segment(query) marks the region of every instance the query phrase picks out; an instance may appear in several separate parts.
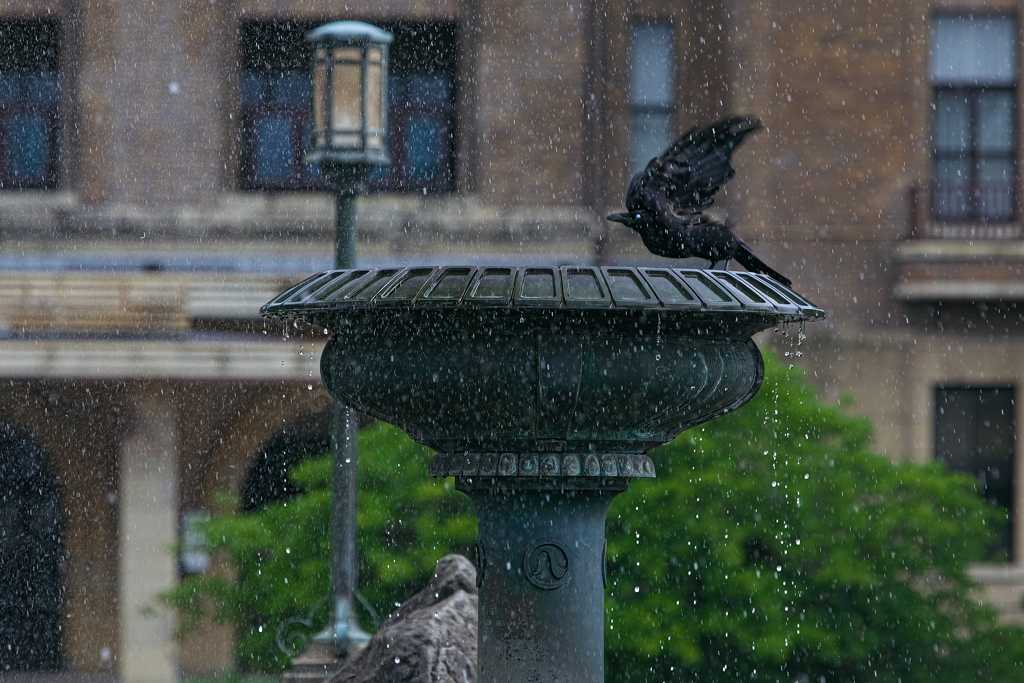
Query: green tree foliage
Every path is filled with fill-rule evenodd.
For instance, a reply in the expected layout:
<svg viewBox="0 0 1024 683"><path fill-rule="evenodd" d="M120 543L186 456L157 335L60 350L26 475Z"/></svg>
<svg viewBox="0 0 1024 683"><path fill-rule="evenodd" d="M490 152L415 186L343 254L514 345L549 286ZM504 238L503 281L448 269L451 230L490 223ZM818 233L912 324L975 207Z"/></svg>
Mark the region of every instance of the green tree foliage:
<svg viewBox="0 0 1024 683"><path fill-rule="evenodd" d="M289 649L326 624L329 608L330 581L328 537L331 489L331 464L328 456L305 461L293 469L290 476L302 494L249 514L233 512L216 516L203 525L209 552L226 556L235 573L233 577L214 574L189 576L163 598L182 612L182 632L188 632L205 613L236 627L238 660L248 669L267 672L280 671L289 661L277 641L280 636ZM416 444L394 427L379 423L360 432L358 470L358 532L360 592L368 604L383 615L424 586L439 559L450 552L468 553L477 534L475 512L468 498L453 491L452 480L435 480L424 475L432 451ZM371 614L361 614L364 627L372 631ZM237 508L237 501L223 497L221 503Z"/></svg>
<svg viewBox="0 0 1024 683"><path fill-rule="evenodd" d="M995 625L994 613L980 605L965 568L983 555L1000 515L976 494L974 480L944 471L941 465L898 465L868 451L870 425L822 403L798 371L789 370L769 357L764 387L757 398L738 412L694 429L652 454L659 478L636 481L612 503L608 524L610 567L607 622L608 680L629 682L694 681L920 682L1015 681L1024 679L1024 631ZM325 623L329 585L327 532L330 490L330 462L324 457L298 465L291 475L303 494L253 514L226 514L205 525L211 551L227 554L236 577L190 577L167 597L187 615L195 618L206 608L238 629L239 659L252 669L276 671L288 661L274 642L281 624L296 618L310 619L315 630ZM385 613L425 584L437 560L448 552L467 552L476 534L475 516L468 498L424 474L430 453L387 424L379 424L360 433L359 508L360 589L369 603Z"/></svg>
<svg viewBox="0 0 1024 683"><path fill-rule="evenodd" d="M972 479L945 471L941 463L897 465L868 451L870 425L821 402L802 375L767 357L767 377L759 396L738 412L687 432L653 454L659 478L633 481L630 492L613 501L607 529L613 570L609 581L607 646L610 680L625 681L936 681L1024 681L1024 631L996 627L993 612L978 603L978 594L967 574L968 563L982 558L993 537L992 528L1006 515L983 502Z"/></svg>

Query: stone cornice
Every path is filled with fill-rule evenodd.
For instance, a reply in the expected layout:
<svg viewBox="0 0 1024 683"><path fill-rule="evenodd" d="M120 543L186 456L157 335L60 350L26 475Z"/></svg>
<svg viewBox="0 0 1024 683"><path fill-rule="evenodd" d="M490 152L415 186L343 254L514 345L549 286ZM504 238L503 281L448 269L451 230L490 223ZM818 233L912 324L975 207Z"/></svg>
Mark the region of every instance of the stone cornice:
<svg viewBox="0 0 1024 683"><path fill-rule="evenodd" d="M147 272L143 271L107 272L15 272L6 272L0 284L0 333L19 335L32 334L115 332L173 334L190 330L197 319L258 319L259 307L294 283L297 278L233 273Z"/></svg>
<svg viewBox="0 0 1024 683"><path fill-rule="evenodd" d="M105 380L211 380L308 381L319 391L319 360L323 342L314 344L308 339L262 341L240 338L212 339L182 338L178 339L98 340L58 339L0 340L0 379Z"/></svg>

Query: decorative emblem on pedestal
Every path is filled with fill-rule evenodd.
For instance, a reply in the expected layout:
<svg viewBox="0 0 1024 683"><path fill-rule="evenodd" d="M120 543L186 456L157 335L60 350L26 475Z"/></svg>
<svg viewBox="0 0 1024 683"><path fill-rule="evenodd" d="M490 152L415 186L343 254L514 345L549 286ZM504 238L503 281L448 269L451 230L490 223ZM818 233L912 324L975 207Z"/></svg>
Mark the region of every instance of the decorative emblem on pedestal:
<svg viewBox="0 0 1024 683"><path fill-rule="evenodd" d="M559 540L552 538L544 538L535 541L528 546L524 556L524 572L529 581L539 588L547 590L559 588L570 579L570 563L568 547Z"/></svg>

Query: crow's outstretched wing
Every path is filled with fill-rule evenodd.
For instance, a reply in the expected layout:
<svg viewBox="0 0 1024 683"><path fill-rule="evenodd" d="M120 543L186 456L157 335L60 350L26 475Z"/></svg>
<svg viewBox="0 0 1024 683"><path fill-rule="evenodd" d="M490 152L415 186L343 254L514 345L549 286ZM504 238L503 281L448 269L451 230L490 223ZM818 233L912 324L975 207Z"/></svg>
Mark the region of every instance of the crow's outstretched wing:
<svg viewBox="0 0 1024 683"><path fill-rule="evenodd" d="M696 223L699 214L712 205L714 196L722 185L734 176L735 172L730 163L731 153L747 135L761 128L761 123L757 118L736 116L727 118L699 131L694 128L685 133L663 153L650 161L645 169L633 177L627 195L627 207L630 211L643 210L661 216L673 215L682 218L693 216Z"/></svg>

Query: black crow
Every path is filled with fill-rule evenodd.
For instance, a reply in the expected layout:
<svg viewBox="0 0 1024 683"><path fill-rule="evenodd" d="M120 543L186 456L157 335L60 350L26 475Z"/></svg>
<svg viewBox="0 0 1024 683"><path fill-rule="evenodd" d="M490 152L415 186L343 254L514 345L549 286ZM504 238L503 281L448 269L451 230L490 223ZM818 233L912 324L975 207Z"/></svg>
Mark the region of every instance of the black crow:
<svg viewBox="0 0 1024 683"><path fill-rule="evenodd" d="M662 154L649 162L644 170L633 177L628 190L626 202L627 213L618 213L608 216L609 220L621 223L638 232L648 250L657 255L672 258L700 257L709 260L712 266L719 261L729 261L734 258L749 271L763 273L788 286L791 281L762 262L739 237L733 234L728 226L702 213L713 204L713 197L722 185L734 176L735 172L730 163L732 152L747 135L760 129L762 125L757 118L735 116L727 118L699 131L695 127L684 134Z"/></svg>

